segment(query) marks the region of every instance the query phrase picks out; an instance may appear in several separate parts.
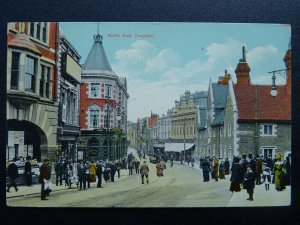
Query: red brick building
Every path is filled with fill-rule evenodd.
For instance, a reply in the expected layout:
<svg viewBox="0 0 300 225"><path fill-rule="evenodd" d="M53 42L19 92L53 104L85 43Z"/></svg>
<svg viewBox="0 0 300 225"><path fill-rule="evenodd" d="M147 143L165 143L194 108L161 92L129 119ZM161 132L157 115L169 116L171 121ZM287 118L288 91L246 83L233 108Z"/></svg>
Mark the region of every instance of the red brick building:
<svg viewBox="0 0 300 225"><path fill-rule="evenodd" d="M21 157L30 156L40 161L46 158L54 159L54 152L57 148L56 138L57 128L57 113L58 109L56 101L57 97L57 71L56 67L58 35L58 27L57 23L41 22L16 22L8 24L8 32L7 36L8 40L7 59L7 110L6 114L7 118L7 160L11 160L14 156Z"/></svg>
<svg viewBox="0 0 300 225"><path fill-rule="evenodd" d="M85 159L94 159L113 160L122 157L126 154L126 146L127 116L127 100L129 96L127 92L127 84L126 78L117 76L113 71L109 63L102 44L102 37L99 33L94 36L94 43L82 68L82 78L80 88L80 119L81 135L79 142L78 151L82 151Z"/></svg>

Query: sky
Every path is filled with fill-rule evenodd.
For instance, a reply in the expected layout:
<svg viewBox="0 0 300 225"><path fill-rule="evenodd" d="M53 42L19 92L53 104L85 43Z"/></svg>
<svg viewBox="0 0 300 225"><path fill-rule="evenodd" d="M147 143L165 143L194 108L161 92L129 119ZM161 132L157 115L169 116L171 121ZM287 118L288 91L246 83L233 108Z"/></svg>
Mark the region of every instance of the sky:
<svg viewBox="0 0 300 225"><path fill-rule="evenodd" d="M103 37L103 45L109 62L114 72L119 76L127 77L127 89L130 96L128 103L128 120L136 122L138 118L149 117L153 113L162 115L175 106L175 102L187 89L193 93L197 91L207 91L210 78L214 82L218 82L218 77L223 75L226 68L235 83L236 79L235 70L237 64L242 57L242 46L246 47L246 59L251 69L250 74L252 83L271 85L272 81L270 71L285 69L283 58L288 47L291 35L291 26L281 24L264 24L196 23L165 23L161 22L151 23L138 22L134 23L100 22L64 22L59 24L62 32L82 57L79 63L83 64L93 44L93 35L99 32ZM279 74L276 78L276 84L281 85L285 84L285 74Z"/></svg>

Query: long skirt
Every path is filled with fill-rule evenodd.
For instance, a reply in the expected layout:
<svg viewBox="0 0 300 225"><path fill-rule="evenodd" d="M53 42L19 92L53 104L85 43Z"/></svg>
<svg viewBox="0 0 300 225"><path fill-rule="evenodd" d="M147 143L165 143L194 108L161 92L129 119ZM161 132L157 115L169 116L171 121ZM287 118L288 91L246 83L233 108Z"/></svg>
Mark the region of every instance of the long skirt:
<svg viewBox="0 0 300 225"><path fill-rule="evenodd" d="M219 172L219 178L221 179L225 179L225 172Z"/></svg>
<svg viewBox="0 0 300 225"><path fill-rule="evenodd" d="M225 175L229 175L229 169L227 168L225 168Z"/></svg>
<svg viewBox="0 0 300 225"><path fill-rule="evenodd" d="M231 192L240 192L241 191L240 184L240 183L236 181L232 181L234 182L231 182L230 189Z"/></svg>
<svg viewBox="0 0 300 225"><path fill-rule="evenodd" d="M96 175L94 175L90 174L90 182L96 182Z"/></svg>
<svg viewBox="0 0 300 225"><path fill-rule="evenodd" d="M208 182L209 180L209 171L205 172L204 170L203 175L203 180L204 182Z"/></svg>

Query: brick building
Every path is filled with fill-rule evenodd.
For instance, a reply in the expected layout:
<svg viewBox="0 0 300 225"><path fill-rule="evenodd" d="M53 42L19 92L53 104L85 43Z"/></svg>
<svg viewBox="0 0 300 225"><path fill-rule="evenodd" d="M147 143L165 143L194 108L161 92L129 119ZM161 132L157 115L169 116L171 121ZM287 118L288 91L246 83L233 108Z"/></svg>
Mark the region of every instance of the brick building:
<svg viewBox="0 0 300 225"><path fill-rule="evenodd" d="M103 159L113 160L122 157L126 154L127 140L126 142L127 120L127 102L128 98L126 78L117 76L113 71L109 63L102 44L102 37L99 33L94 36L94 43L82 68L82 77L80 88L80 117L81 137L79 138L78 151L82 151L84 159L92 160Z"/></svg>
<svg viewBox="0 0 300 225"><path fill-rule="evenodd" d="M10 160L16 156L30 156L41 162L44 158L55 159L55 151L57 148L57 114L58 110L57 97L57 71L56 67L58 35L58 24L45 22L15 22L8 24L7 75L7 97L6 101L7 135L7 159Z"/></svg>

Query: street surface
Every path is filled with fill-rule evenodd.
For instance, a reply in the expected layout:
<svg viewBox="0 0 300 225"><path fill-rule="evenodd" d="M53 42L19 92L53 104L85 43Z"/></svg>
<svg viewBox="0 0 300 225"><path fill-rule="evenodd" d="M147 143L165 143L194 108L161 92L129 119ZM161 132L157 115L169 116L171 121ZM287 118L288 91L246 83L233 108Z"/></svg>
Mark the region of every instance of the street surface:
<svg viewBox="0 0 300 225"><path fill-rule="evenodd" d="M281 192L275 191L273 183L270 186L270 191L266 192L263 185L256 186L254 192L254 202L246 201L248 197L246 190L233 194L229 191L230 183L229 179L230 175L226 177L226 180L203 182L202 173L197 163L193 169L190 165L182 165L176 162L172 168L168 162L163 177L157 177L156 174L155 164L148 163L150 171L149 176L150 183L142 184L140 174L128 175L129 170L121 170L121 179L115 178L115 182L109 182L102 184L103 188L96 188L96 183L91 183L91 187L84 190L78 190L74 184L72 189L62 186L54 186L54 190L50 195L47 201L40 201L40 185L34 185L34 187L26 187L20 186L20 191L16 193L13 189L7 195L7 206L42 207L141 207L224 207L231 206L235 207L244 206L278 206L290 204L290 187ZM24 195L19 195L23 191Z"/></svg>

